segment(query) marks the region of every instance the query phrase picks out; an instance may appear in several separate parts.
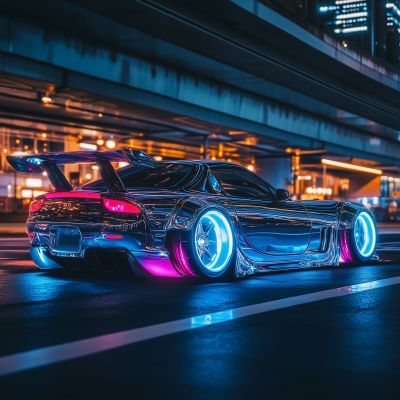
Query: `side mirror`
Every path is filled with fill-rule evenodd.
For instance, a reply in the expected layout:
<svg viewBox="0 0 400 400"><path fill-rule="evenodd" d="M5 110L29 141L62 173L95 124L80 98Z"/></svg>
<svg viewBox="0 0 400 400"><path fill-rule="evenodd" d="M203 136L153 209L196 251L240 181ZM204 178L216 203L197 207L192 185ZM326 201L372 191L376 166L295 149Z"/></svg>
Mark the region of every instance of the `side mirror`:
<svg viewBox="0 0 400 400"><path fill-rule="evenodd" d="M275 195L275 200L278 201L283 201L289 199L290 194L288 190L284 189L277 189Z"/></svg>
<svg viewBox="0 0 400 400"><path fill-rule="evenodd" d="M221 192L222 189L221 186L213 174L210 171L209 177L210 183L213 189L218 192Z"/></svg>

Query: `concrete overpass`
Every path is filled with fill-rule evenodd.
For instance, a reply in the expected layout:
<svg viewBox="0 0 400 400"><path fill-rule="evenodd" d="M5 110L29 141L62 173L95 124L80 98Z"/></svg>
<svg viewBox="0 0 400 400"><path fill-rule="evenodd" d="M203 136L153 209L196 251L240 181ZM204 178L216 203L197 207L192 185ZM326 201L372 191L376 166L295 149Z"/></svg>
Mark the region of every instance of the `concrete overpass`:
<svg viewBox="0 0 400 400"><path fill-rule="evenodd" d="M221 142L238 146L260 157L280 157L288 146L312 153L324 152L381 163L383 167L400 166L400 103L398 70L371 56L343 45L304 22L274 9L274 4L266 0L225 0L221 1L167 0L116 0L112 2L45 0L4 0L0 23L0 70L3 84L0 93L0 113L2 126L41 130L44 124L59 133L75 133L80 129L92 129L133 137L138 134L184 144ZM43 104L39 98L46 93L52 96L53 104ZM98 108L104 110L99 118Z"/></svg>

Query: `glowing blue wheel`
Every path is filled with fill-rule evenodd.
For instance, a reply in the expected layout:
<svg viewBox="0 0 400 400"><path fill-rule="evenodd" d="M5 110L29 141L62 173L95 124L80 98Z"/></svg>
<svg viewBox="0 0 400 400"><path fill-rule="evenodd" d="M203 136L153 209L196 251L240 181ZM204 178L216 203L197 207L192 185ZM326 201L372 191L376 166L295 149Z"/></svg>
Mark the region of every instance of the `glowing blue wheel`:
<svg viewBox="0 0 400 400"><path fill-rule="evenodd" d="M374 254L376 245L376 236L377 238L375 222L369 213L364 211L358 214L354 222L353 228L342 232L341 243L342 256L344 260L351 262L363 262L368 260Z"/></svg>
<svg viewBox="0 0 400 400"><path fill-rule="evenodd" d="M216 210L211 210L204 213L198 220L195 227L194 243L197 257L202 268L208 274L220 274L225 270L231 260L233 249L233 237L231 228L228 220L222 213Z"/></svg>
<svg viewBox="0 0 400 400"><path fill-rule="evenodd" d="M170 255L175 267L184 275L215 280L228 280L234 278L236 262L236 245L232 227L228 216L220 210L211 208L205 210L199 214L191 230L187 231L183 230L174 232L168 245Z"/></svg>

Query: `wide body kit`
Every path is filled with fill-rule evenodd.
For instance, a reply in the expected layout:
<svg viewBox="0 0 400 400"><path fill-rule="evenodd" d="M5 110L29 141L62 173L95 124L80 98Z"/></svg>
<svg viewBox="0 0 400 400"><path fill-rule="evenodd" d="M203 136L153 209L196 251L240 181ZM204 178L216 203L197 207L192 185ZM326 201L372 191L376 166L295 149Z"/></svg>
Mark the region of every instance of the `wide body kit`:
<svg viewBox="0 0 400 400"><path fill-rule="evenodd" d="M362 261L377 257L375 253L376 233L373 214L360 204L336 201L292 201L287 198L280 199L278 190L245 169L228 163L208 161L186 161L157 163L147 154L135 149L125 148L119 151L48 154L7 158L16 170L35 172L46 170L56 192L36 197L26 226L31 240L31 255L36 265L43 269L61 268L90 271L108 271L127 270L139 276L178 277L182 276L219 277L229 268L229 276L240 277L251 274L281 269L327 266L337 266L342 258L352 261L351 254L359 248ZM73 190L57 165L71 162L97 162L103 180ZM132 165L115 171L110 163L125 160ZM365 236L358 247L358 232ZM163 183L166 179L171 181L167 185ZM196 261L199 266L190 267Z"/></svg>

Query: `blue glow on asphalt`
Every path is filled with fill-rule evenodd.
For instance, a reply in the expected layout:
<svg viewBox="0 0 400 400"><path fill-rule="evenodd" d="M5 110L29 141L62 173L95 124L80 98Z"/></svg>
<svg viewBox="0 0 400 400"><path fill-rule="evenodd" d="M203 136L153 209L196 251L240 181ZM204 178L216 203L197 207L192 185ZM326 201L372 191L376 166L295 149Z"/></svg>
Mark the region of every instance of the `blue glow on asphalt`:
<svg viewBox="0 0 400 400"><path fill-rule="evenodd" d="M191 328L194 329L199 328L203 326L211 325L217 323L225 322L233 319L233 310L227 310L225 311L212 313L210 314L202 315L194 317L191 318Z"/></svg>
<svg viewBox="0 0 400 400"><path fill-rule="evenodd" d="M348 286L282 299L211 313L155 325L109 334L72 342L0 357L0 376L7 375L31 369L95 354L140 342L176 333L205 327L271 311L318 301L352 294L393 285L400 284L400 276L379 280Z"/></svg>

